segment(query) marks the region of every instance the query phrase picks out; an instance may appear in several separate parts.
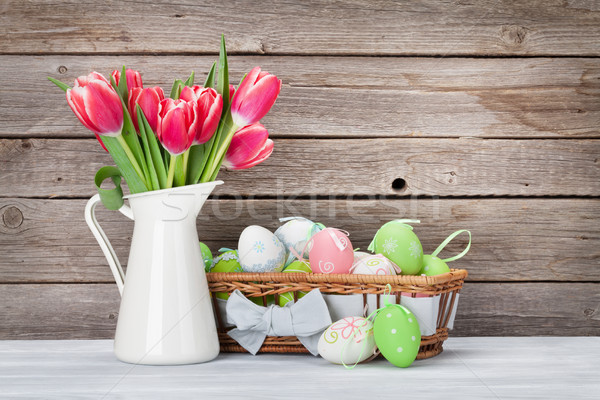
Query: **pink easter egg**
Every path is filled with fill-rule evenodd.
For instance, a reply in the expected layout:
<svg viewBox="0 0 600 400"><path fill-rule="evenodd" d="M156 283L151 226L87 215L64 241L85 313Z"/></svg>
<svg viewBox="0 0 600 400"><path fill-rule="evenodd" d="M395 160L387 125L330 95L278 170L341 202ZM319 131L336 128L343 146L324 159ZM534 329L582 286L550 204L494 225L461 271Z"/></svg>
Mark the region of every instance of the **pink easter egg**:
<svg viewBox="0 0 600 400"><path fill-rule="evenodd" d="M314 273L322 273L329 274L331 273L344 274L348 273L354 261L354 254L352 245L349 239L345 233L339 230L332 228L326 228L312 236L309 258L311 267Z"/></svg>

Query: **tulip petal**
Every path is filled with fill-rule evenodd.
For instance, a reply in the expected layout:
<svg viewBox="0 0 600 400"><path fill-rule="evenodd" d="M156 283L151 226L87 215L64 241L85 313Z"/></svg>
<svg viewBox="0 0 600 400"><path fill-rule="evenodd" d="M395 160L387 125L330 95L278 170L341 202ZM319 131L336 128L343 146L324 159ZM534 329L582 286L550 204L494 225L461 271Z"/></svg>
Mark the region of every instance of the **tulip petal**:
<svg viewBox="0 0 600 400"><path fill-rule="evenodd" d="M239 86L233 99L233 102L231 106L232 110L238 109L241 102L246 96L247 91L252 88L257 78L261 71L261 68L257 66L251 70L243 81Z"/></svg>
<svg viewBox="0 0 600 400"><path fill-rule="evenodd" d="M116 92L109 86L100 83L96 81L91 81L85 88L83 95L83 99L86 112L89 119L98 129L98 133L109 136L118 136L121 132L123 124L123 112L120 100Z"/></svg>
<svg viewBox="0 0 600 400"><path fill-rule="evenodd" d="M260 80L253 88L252 86L246 93L245 98L241 99L241 103L238 111L234 117L234 122L243 121L250 123L262 119L269 111L275 102L281 88L281 82L275 75L270 75Z"/></svg>
<svg viewBox="0 0 600 400"><path fill-rule="evenodd" d="M257 123L240 130L234 134L226 154L226 165L232 169L236 169L236 167L244 164L258 156L268 139L268 131L261 124Z"/></svg>
<svg viewBox="0 0 600 400"><path fill-rule="evenodd" d="M72 89L67 89L66 95L67 101L72 110L82 124L88 129L96 133L98 132L98 128L92 123L87 116L84 105L83 97L84 89L77 86Z"/></svg>

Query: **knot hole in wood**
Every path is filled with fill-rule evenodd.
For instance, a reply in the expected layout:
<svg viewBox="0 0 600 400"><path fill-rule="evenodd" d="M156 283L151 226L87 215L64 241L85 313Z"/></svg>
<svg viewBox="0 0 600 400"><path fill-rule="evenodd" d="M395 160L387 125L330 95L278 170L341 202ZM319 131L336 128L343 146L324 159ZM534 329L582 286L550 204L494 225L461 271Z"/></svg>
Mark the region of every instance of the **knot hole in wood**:
<svg viewBox="0 0 600 400"><path fill-rule="evenodd" d="M20 209L14 206L5 207L2 213L2 221L4 225L8 228L15 229L19 227L23 222L23 215Z"/></svg>
<svg viewBox="0 0 600 400"><path fill-rule="evenodd" d="M392 189L397 192L403 192L406 190L407 186L406 180L402 178L396 178L392 183Z"/></svg>

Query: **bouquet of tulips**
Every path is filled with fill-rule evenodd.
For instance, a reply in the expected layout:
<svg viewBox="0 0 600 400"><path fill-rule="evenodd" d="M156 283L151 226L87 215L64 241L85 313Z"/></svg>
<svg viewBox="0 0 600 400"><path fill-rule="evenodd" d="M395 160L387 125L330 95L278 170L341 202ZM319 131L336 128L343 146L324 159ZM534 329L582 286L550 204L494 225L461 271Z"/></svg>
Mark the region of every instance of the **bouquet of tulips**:
<svg viewBox="0 0 600 400"><path fill-rule="evenodd" d="M256 67L243 77L237 89L229 83L228 66L224 37L222 37L219 60L213 64L202 86L194 85L194 72L185 82L176 78L168 98L160 87L144 87L139 72L123 67L122 71L114 70L109 80L97 72L77 78L73 88L53 78L47 78L65 91L68 104L83 125L94 133L105 150L109 152L118 168L104 167L98 171L95 182L107 208L118 208L122 202L122 193L119 188L119 199L112 199L99 187L103 180L110 177L118 185L121 176L126 180L131 194L198 183L214 181L222 164L231 169L249 168L267 159L273 151L273 142L268 137L268 132L258 121L268 113L281 90L281 81L276 77Z"/></svg>

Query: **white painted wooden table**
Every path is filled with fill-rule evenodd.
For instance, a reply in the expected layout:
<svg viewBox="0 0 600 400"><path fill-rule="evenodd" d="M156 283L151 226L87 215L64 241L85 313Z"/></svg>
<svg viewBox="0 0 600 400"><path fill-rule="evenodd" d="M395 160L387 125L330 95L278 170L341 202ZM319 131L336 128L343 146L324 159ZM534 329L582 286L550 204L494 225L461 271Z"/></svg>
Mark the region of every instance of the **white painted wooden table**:
<svg viewBox="0 0 600 400"><path fill-rule="evenodd" d="M112 352L112 341L0 341L0 399L177 399L181 398L210 399L270 398L279 400L292 398L365 399L524 399L600 399L600 337L559 338L555 337L517 338L512 337L488 338L450 338L445 345L445 352L431 359L416 362L408 369L398 369L381 358L350 371L319 358L306 355L274 355L222 354L213 362L188 366L166 367L137 366L118 362Z"/></svg>

